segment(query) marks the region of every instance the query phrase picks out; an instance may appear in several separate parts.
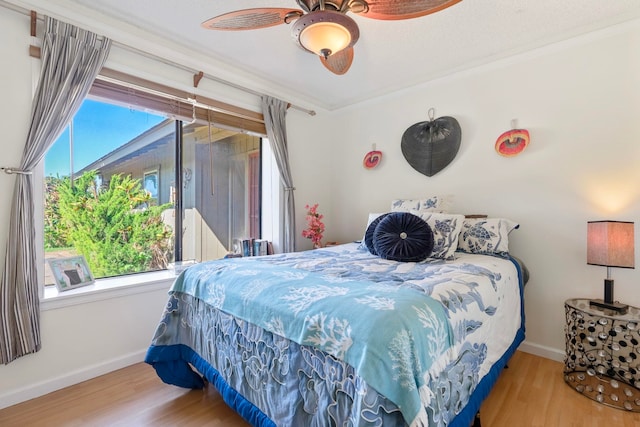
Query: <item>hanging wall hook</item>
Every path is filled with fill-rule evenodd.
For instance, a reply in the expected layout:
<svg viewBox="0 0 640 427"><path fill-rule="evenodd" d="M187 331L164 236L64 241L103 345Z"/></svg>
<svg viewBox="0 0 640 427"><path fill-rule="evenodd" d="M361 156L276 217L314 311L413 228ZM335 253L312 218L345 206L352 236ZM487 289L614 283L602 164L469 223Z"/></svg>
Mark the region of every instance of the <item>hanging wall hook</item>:
<svg viewBox="0 0 640 427"><path fill-rule="evenodd" d="M36 37L37 16L37 12L32 10L30 12L30 20L31 18L30 25L30 33L31 37Z"/></svg>
<svg viewBox="0 0 640 427"><path fill-rule="evenodd" d="M199 84L199 83L204 76L204 72L200 71L196 74L194 74L193 79L194 88L197 88Z"/></svg>

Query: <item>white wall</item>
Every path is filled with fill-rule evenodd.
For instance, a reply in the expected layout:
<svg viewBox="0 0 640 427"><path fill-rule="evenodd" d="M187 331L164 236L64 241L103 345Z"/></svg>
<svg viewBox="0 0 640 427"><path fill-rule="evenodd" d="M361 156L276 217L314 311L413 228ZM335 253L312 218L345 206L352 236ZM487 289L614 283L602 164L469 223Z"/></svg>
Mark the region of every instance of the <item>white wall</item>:
<svg viewBox="0 0 640 427"><path fill-rule="evenodd" d="M138 294L42 311L41 316L42 348L38 353L21 357L8 365L0 366L0 408L5 407L108 372L142 361L166 303L168 283L167 288ZM149 367L150 375L154 371Z"/></svg>
<svg viewBox="0 0 640 427"><path fill-rule="evenodd" d="M2 135L0 142L2 149L2 156L0 162L0 167L19 167L25 138L27 134L31 103L27 95L32 93L31 60L25 53L30 41L28 29L29 25L28 17L0 9L0 56L3 60L4 65L0 68L1 96L0 103L0 122L2 126ZM15 180L14 176L0 172L0 194L4 195L5 202L0 207L0 259L4 259L6 238L9 220L10 202Z"/></svg>
<svg viewBox="0 0 640 427"><path fill-rule="evenodd" d="M573 297L602 297L606 268L586 265L586 224L588 220L610 219L640 221L640 130L637 125L640 114L640 22L636 21L432 82L428 84L338 111L331 117L303 121L305 127L313 121L316 131L307 135L304 148L293 147L293 165L308 161L307 149L331 149L330 169L320 172L310 168L315 177L298 173L296 179L297 194L314 194L311 181L317 178L330 189L328 239L346 241L361 238L368 213L387 210L391 199L445 194L454 195L454 211L458 213L479 213L509 218L520 223L520 229L511 233L510 245L513 253L524 259L531 272L531 280L526 288L527 350L560 360L564 351L564 300ZM455 160L444 170L432 177L427 177L413 170L401 154L400 143L403 131L416 122L427 120L428 109L434 107L438 116L454 116L462 126L462 144ZM513 118L531 133L531 144L521 155L511 158L500 157L493 149L499 134L509 129ZM613 269L617 299L640 307L640 294L637 290L640 274L638 270ZM361 160L374 142L383 153L383 161L375 170L364 170ZM319 199L328 195L315 186Z"/></svg>

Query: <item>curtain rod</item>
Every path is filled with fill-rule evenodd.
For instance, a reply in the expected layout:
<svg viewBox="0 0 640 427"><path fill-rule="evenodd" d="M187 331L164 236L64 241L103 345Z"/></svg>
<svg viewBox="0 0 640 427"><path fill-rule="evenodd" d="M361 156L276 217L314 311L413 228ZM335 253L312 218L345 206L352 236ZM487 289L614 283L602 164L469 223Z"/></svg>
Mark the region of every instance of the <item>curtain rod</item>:
<svg viewBox="0 0 640 427"><path fill-rule="evenodd" d="M194 74L194 87L196 89L201 79L205 77L208 79L256 96L263 96L265 94L249 88L203 72L159 56L120 42L112 40L112 44L129 51L138 54L150 59L158 61L171 66ZM29 16L33 16L32 12L20 6L0 0L0 6L13 11ZM303 112L314 117L316 112L291 103L289 103L289 107ZM33 25L32 30L33 33Z"/></svg>
<svg viewBox="0 0 640 427"><path fill-rule="evenodd" d="M202 78L206 78L236 89L249 93L256 96L261 96L265 94L226 80L194 69L172 61L144 51L139 49L119 42L113 41L115 45L129 51L163 63L171 66L194 74L194 87L196 87ZM315 111L301 107L291 103L289 103L290 108L293 108L308 114L312 116L317 115Z"/></svg>

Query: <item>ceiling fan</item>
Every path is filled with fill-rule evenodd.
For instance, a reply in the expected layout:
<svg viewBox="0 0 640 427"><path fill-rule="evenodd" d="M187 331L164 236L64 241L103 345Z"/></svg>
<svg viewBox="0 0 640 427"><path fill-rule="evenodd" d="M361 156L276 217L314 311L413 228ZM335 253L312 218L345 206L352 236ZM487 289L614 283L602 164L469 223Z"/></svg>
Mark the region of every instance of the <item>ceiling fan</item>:
<svg viewBox="0 0 640 427"><path fill-rule="evenodd" d="M398 20L414 18L437 12L460 2L462 0L295 0L301 9L275 8L257 8L245 9L227 13L214 17L202 23L203 28L217 30L234 31L264 28L282 24L292 24L291 33L298 45L307 51L319 56L322 63L327 69L338 75L345 74L352 64L354 53L353 48L359 37L359 30L356 22L346 14L351 12L367 18L382 20Z"/></svg>

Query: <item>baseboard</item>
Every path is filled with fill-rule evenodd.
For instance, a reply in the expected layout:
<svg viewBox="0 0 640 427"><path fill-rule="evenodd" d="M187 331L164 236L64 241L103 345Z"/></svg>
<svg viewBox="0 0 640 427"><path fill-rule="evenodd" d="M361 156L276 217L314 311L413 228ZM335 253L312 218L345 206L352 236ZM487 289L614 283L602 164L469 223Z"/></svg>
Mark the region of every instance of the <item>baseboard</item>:
<svg viewBox="0 0 640 427"><path fill-rule="evenodd" d="M564 362L565 351L533 343L527 342L526 340L519 346L518 350L556 361L560 362Z"/></svg>
<svg viewBox="0 0 640 427"><path fill-rule="evenodd" d="M143 361L146 354L146 349L114 359L80 369L61 376L28 386L21 389L15 390L0 396L0 409L4 408L39 397L52 392L105 374Z"/></svg>

